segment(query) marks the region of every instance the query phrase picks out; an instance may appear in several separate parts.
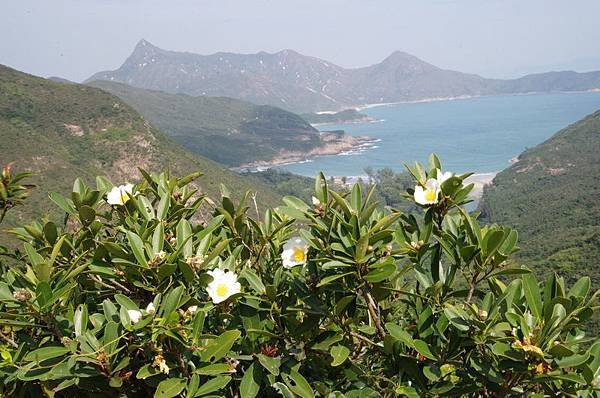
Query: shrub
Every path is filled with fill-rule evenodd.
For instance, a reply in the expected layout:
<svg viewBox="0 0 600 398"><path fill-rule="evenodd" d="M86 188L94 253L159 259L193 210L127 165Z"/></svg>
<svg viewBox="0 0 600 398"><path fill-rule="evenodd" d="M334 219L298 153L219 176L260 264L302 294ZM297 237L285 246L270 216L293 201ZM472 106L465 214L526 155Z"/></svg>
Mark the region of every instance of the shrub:
<svg viewBox="0 0 600 398"><path fill-rule="evenodd" d="M462 184L467 175L441 174L439 161L432 155L427 170L419 164L408 168L416 184L405 196L421 204L423 217L381 209L358 184L346 195L328 188L325 176L317 176L312 205L292 196L284 198L285 205L265 212L258 220L247 216L249 195L236 205L224 187L220 204L211 203L192 187L199 173L178 179L167 173L148 175L138 185L114 187L106 178L98 177L94 188L77 179L70 199L51 192L49 198L67 214L63 226L46 219L11 231L24 241L23 252L17 251L4 263L0 283L1 360L0 375L5 396L25 396L130 397L137 396L320 397L547 396L598 396L600 349L598 338L585 336L581 326L593 314L599 293L590 296L590 278L582 278L569 289L555 273L540 284L528 269L510 266L509 257L517 248L517 231L496 225L480 227L475 216L462 209L473 186ZM195 220L202 206L214 215L206 224Z"/></svg>

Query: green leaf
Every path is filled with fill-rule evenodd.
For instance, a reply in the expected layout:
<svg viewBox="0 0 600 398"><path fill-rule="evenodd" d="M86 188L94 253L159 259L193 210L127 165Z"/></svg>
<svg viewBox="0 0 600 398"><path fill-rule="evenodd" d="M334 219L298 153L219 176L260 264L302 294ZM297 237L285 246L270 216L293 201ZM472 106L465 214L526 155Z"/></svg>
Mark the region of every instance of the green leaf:
<svg viewBox="0 0 600 398"><path fill-rule="evenodd" d="M436 360L437 360L436 356L432 353L428 345L425 341L417 339L416 339L414 340L413 341L413 345L416 350L422 355L429 359Z"/></svg>
<svg viewBox="0 0 600 398"><path fill-rule="evenodd" d="M591 281L589 277L586 276L581 278L573 285L569 291L568 296L571 297L586 297L591 287Z"/></svg>
<svg viewBox="0 0 600 398"><path fill-rule="evenodd" d="M286 205L303 213L309 210L310 208L304 201L296 197L292 196L285 196L282 200Z"/></svg>
<svg viewBox="0 0 600 398"><path fill-rule="evenodd" d="M140 195L136 197L136 201L137 207L140 212L144 217L147 220L151 220L155 218L155 213L151 203L148 198L142 195Z"/></svg>
<svg viewBox="0 0 600 398"><path fill-rule="evenodd" d="M332 347L331 346L330 353L333 359L331 366L335 367L340 365L343 364L348 357L350 353L350 350L346 347L341 345L337 345Z"/></svg>
<svg viewBox="0 0 600 398"><path fill-rule="evenodd" d="M353 209L357 212L361 210L362 206L362 195L360 187L360 184L356 183L352 187L350 204Z"/></svg>
<svg viewBox="0 0 600 398"><path fill-rule="evenodd" d="M90 224L94 221L96 214L95 210L90 207L86 205L82 205L79 209L79 217L83 225L86 226Z"/></svg>
<svg viewBox="0 0 600 398"><path fill-rule="evenodd" d="M534 275L530 274L525 274L522 278L524 294L527 302L534 316L541 320L542 317L542 301L538 283Z"/></svg>
<svg viewBox="0 0 600 398"><path fill-rule="evenodd" d="M74 217L77 213L74 206L72 202L61 195L55 192L49 192L48 195L51 201L55 203L57 205L64 211L68 214Z"/></svg>
<svg viewBox="0 0 600 398"><path fill-rule="evenodd" d="M261 294L265 294L266 290L264 284L260 278L253 269L249 268L244 268L240 273L239 278L247 281L250 286L256 293Z"/></svg>
<svg viewBox="0 0 600 398"><path fill-rule="evenodd" d="M119 304L127 310L138 310L139 312L139 307L128 297L124 295L120 294L118 294L114 296L114 297L118 304Z"/></svg>
<svg viewBox="0 0 600 398"><path fill-rule="evenodd" d="M160 220L165 220L167 217L170 204L170 197L169 193L164 192L162 196L158 205L157 214L157 218Z"/></svg>
<svg viewBox="0 0 600 398"><path fill-rule="evenodd" d="M197 397L205 395L219 390L225 387L231 380L231 376L218 376L201 385L197 390L194 396Z"/></svg>
<svg viewBox="0 0 600 398"><path fill-rule="evenodd" d="M261 354L255 354L261 364L267 371L273 375L278 376L280 372L279 370L281 363L281 357L269 357L265 355Z"/></svg>
<svg viewBox="0 0 600 398"><path fill-rule="evenodd" d="M191 224L185 219L181 219L177 226L177 232L176 236L177 242L177 248L182 251L184 257L189 257L193 255L193 242L191 238L192 234Z"/></svg>
<svg viewBox="0 0 600 398"><path fill-rule="evenodd" d="M368 248L369 242L369 236L370 235L366 234L362 236L361 236L356 245L356 251L355 253L354 260L358 263L362 262L366 254Z"/></svg>
<svg viewBox="0 0 600 398"><path fill-rule="evenodd" d="M240 384L240 394L241 398L253 398L257 396L260 390L260 373L259 368L255 367L255 363L252 363L245 372Z"/></svg>
<svg viewBox="0 0 600 398"><path fill-rule="evenodd" d="M570 356L555 360L557 364L560 368L569 368L576 367L584 363L588 360L590 356L589 352L582 354L578 354Z"/></svg>
<svg viewBox="0 0 600 398"><path fill-rule="evenodd" d="M428 165L430 169L437 169L441 171L441 163L439 159L435 153L431 153L428 159Z"/></svg>
<svg viewBox="0 0 600 398"><path fill-rule="evenodd" d="M497 231L492 231L487 233L484 239L486 246L486 252L488 257L494 254L502 242L504 238L504 231L500 230L495 230Z"/></svg>
<svg viewBox="0 0 600 398"><path fill-rule="evenodd" d="M155 398L170 398L174 397L178 395L183 391L187 384L184 379L176 378L172 378L161 381L158 385L156 391L154 395Z"/></svg>
<svg viewBox="0 0 600 398"><path fill-rule="evenodd" d="M25 361L33 361L40 362L49 359L55 358L66 354L70 352L69 348L58 346L52 346L48 347L39 348L35 350L28 353L24 358Z"/></svg>
<svg viewBox="0 0 600 398"><path fill-rule="evenodd" d="M498 271L496 271L489 275L489 277L494 277L504 275L520 275L527 274L531 273L531 270L524 268L505 268Z"/></svg>
<svg viewBox="0 0 600 398"><path fill-rule="evenodd" d="M412 348L414 348L414 342L412 338L407 331L398 325L393 323L389 322L385 324L385 328L387 329L391 336L395 338Z"/></svg>
<svg viewBox="0 0 600 398"><path fill-rule="evenodd" d="M153 233L152 242L152 249L154 253L155 254L156 254L163 250L164 244L164 227L162 223L163 222L159 222L155 229Z"/></svg>
<svg viewBox="0 0 600 398"><path fill-rule="evenodd" d="M179 286L169 292L165 297L163 305L161 305L159 313L162 317L166 318L170 317L168 316L179 307L181 298L184 292L184 286Z"/></svg>
<svg viewBox="0 0 600 398"><path fill-rule="evenodd" d="M52 290L49 284L45 281L39 283L36 288L36 299L41 307L44 307L51 300L53 295ZM10 295L9 300L13 299L12 295Z"/></svg>
<svg viewBox="0 0 600 398"><path fill-rule="evenodd" d="M284 375L284 380L285 382L292 392L298 395L303 398L314 398L314 393L310 385L307 381L301 374L296 371L292 369L288 375Z"/></svg>
<svg viewBox="0 0 600 398"><path fill-rule="evenodd" d="M78 337L87 331L87 326L89 318L88 317L88 310L86 304L80 304L74 314L73 321L74 322L75 336Z"/></svg>
<svg viewBox="0 0 600 398"><path fill-rule="evenodd" d="M336 280L352 274L354 274L354 272L349 272L335 275L331 275L324 278L317 284L317 287L321 287L326 285Z"/></svg>
<svg viewBox="0 0 600 398"><path fill-rule="evenodd" d="M231 372L231 366L226 363L215 363L217 364L212 364L204 366L198 368L193 372L199 375L217 375Z"/></svg>
<svg viewBox="0 0 600 398"><path fill-rule="evenodd" d="M137 372L136 377L138 379L143 380L149 377L155 376L161 373L156 367L152 366L152 364L146 364Z"/></svg>
<svg viewBox="0 0 600 398"><path fill-rule="evenodd" d="M320 172L315 180L315 196L320 200L323 205L327 204L328 200L328 194L327 196L328 191L327 182L325 176L322 172Z"/></svg>
<svg viewBox="0 0 600 398"><path fill-rule="evenodd" d="M202 361L208 362L212 362L216 361L220 359L227 354L237 339L241 336L241 332L238 330L231 330L223 333L216 339L213 340L203 352L202 350L201 357Z"/></svg>
<svg viewBox="0 0 600 398"><path fill-rule="evenodd" d="M193 324L192 329L192 336L194 344L198 345L200 342L201 337L203 329L205 319L206 315L205 311L198 310L194 316Z"/></svg>
<svg viewBox="0 0 600 398"><path fill-rule="evenodd" d="M127 237L132 251L136 259L140 265L147 267L148 265L145 256L143 243L140 237L136 234L130 231L127 231Z"/></svg>
<svg viewBox="0 0 600 398"><path fill-rule="evenodd" d="M449 306L444 309L444 314L449 321L458 329L462 331L468 331L470 327L469 323L466 318L467 318L466 314L458 308L453 306Z"/></svg>
<svg viewBox="0 0 600 398"><path fill-rule="evenodd" d="M386 263L377 264L370 267L371 271L366 274L363 278L368 281L374 283L380 282L387 279L395 273L396 267L393 262L384 262Z"/></svg>

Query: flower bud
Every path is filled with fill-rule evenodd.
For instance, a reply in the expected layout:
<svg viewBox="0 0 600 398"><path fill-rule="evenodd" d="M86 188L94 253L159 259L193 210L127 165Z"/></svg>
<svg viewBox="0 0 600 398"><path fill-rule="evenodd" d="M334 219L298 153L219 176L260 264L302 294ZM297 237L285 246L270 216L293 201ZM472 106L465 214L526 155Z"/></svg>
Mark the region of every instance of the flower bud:
<svg viewBox="0 0 600 398"><path fill-rule="evenodd" d="M25 302L29 300L32 296L30 292L28 290L24 289L17 289L13 294L13 298L18 301L21 302Z"/></svg>

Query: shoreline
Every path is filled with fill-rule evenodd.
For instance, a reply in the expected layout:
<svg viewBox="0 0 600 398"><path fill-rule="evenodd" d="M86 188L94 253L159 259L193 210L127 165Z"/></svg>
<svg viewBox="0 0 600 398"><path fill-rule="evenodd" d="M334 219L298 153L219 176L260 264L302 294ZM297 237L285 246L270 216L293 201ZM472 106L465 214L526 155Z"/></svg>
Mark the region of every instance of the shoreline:
<svg viewBox="0 0 600 398"><path fill-rule="evenodd" d="M518 93L507 93L475 95L464 95L448 97L433 97L416 100L410 100L391 102L373 103L369 103L350 106L346 109L352 109L359 111L372 108L390 106L405 104L411 104L426 103L448 101L464 100L469 99L487 97L518 96L540 95L549 94L575 94L598 93L600 92L600 88L594 88L592 89L584 90L562 91L537 91Z"/></svg>
<svg viewBox="0 0 600 398"><path fill-rule="evenodd" d="M342 126L345 125L368 124L385 122L385 119L364 118L362 119L357 119L345 121L335 122L311 123L312 127L316 128L324 126L338 125Z"/></svg>
<svg viewBox="0 0 600 398"><path fill-rule="evenodd" d="M353 106L351 109L356 109L354 110L359 111L372 108L390 106L405 104L412 104L425 103L447 101L463 100L468 99L483 97L483 95L460 95L462 96L442 97L433 97L416 100L411 100L391 102L377 103L370 103Z"/></svg>
<svg viewBox="0 0 600 398"><path fill-rule="evenodd" d="M336 140L332 135L331 141L326 141L320 146L306 152L283 151L273 159L269 160L261 160L230 168L230 170L238 172L261 172L273 167L279 167L294 164L311 163L313 158L324 156L345 156L362 153L367 150L377 148L376 143L381 142L381 139L364 136L357 136L345 135L340 139ZM328 134L324 132L321 134Z"/></svg>

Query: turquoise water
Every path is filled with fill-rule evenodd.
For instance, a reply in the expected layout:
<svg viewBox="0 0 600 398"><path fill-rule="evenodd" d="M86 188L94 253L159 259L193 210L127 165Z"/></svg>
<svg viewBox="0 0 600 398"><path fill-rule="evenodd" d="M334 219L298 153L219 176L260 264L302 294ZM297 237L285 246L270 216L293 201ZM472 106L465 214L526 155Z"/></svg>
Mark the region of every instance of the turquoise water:
<svg viewBox="0 0 600 398"><path fill-rule="evenodd" d="M365 135L381 140L376 146L361 153L343 156L326 156L313 158L311 162L282 166L293 173L313 176L322 169L327 175L363 175L365 167L370 166L376 169L387 167L397 170L403 170L402 162L425 161L429 153L436 152L447 170L458 172L490 172L499 171L509 166L510 159L519 154L525 149L539 144L561 129L600 108L600 92L585 93L567 93L485 97L447 101L399 104L369 108L362 111L372 117L384 121L376 123L320 126L321 130L342 129L353 135Z"/></svg>

